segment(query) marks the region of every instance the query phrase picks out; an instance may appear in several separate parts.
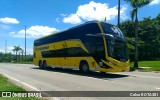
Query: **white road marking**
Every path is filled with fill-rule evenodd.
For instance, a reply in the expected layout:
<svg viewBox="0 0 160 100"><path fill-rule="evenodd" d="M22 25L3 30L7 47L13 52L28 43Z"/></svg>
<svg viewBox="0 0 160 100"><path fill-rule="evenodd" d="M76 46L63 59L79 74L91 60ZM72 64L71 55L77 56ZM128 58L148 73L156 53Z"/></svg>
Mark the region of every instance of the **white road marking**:
<svg viewBox="0 0 160 100"><path fill-rule="evenodd" d="M10 76L3 73L0 74L2 74L6 77L12 80L22 84L36 91L40 91L40 90L30 85L19 80ZM48 99L55 100L60 100L60 98L54 97L47 97Z"/></svg>
<svg viewBox="0 0 160 100"><path fill-rule="evenodd" d="M135 75L129 74L125 74L121 73L123 74L119 73L115 73L115 74L128 75L135 77L137 76L138 77L142 77L151 78L160 79L160 77L147 76L141 75Z"/></svg>
<svg viewBox="0 0 160 100"><path fill-rule="evenodd" d="M151 78L160 79L160 77L147 76L139 75L132 75L130 76L135 76L142 77Z"/></svg>
<svg viewBox="0 0 160 100"><path fill-rule="evenodd" d="M84 77L87 78L97 80L101 81L112 82L116 82L114 81L109 78L101 78L89 77Z"/></svg>

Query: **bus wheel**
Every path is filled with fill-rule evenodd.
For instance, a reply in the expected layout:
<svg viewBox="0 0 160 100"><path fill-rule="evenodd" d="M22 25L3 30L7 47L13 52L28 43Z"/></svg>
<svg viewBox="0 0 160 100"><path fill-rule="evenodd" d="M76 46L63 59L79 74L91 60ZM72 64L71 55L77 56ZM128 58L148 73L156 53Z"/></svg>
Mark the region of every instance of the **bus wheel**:
<svg viewBox="0 0 160 100"><path fill-rule="evenodd" d="M39 68L42 69L43 67L42 61L39 61Z"/></svg>
<svg viewBox="0 0 160 100"><path fill-rule="evenodd" d="M46 69L47 68L47 64L46 61L43 61L43 69Z"/></svg>
<svg viewBox="0 0 160 100"><path fill-rule="evenodd" d="M80 70L82 73L86 73L89 72L89 67L87 62L82 62L80 65Z"/></svg>

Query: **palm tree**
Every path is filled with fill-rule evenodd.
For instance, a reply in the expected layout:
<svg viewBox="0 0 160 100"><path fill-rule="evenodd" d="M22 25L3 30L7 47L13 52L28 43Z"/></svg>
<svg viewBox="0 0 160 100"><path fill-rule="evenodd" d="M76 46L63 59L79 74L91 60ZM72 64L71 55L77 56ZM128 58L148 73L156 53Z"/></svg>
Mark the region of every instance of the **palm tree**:
<svg viewBox="0 0 160 100"><path fill-rule="evenodd" d="M131 15L132 21L135 20L135 55L134 68L137 69L138 67L138 12L139 8L143 7L144 6L149 4L152 0L124 0L127 1L129 4L130 2L131 7L132 5Z"/></svg>
<svg viewBox="0 0 160 100"><path fill-rule="evenodd" d="M10 51L8 54L9 57L8 58L9 62L11 62L11 58L12 54Z"/></svg>
<svg viewBox="0 0 160 100"><path fill-rule="evenodd" d="M13 50L15 53L16 51L16 63L17 61L17 52L21 50L20 46L12 46L14 47Z"/></svg>
<svg viewBox="0 0 160 100"><path fill-rule="evenodd" d="M21 62L22 60L23 62L23 56L24 50L22 48L20 48L19 53L19 58L21 58L22 58ZM20 56L21 56L22 57L20 57Z"/></svg>
<svg viewBox="0 0 160 100"><path fill-rule="evenodd" d="M24 50L21 48L20 47L19 57L21 52L22 62L23 60L23 56Z"/></svg>
<svg viewBox="0 0 160 100"><path fill-rule="evenodd" d="M6 62L10 62L11 60L12 53L10 52L5 54L6 60L5 58Z"/></svg>

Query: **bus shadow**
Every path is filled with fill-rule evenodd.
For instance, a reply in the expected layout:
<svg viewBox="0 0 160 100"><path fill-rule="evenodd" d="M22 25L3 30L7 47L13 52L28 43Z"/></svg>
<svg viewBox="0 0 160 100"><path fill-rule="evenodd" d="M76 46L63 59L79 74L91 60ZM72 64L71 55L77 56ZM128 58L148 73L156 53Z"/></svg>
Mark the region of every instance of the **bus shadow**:
<svg viewBox="0 0 160 100"><path fill-rule="evenodd" d="M101 79L107 80L117 78L129 77L129 75L125 75L112 73L106 73L94 72L90 72L86 74L81 73L79 70L66 69L58 68L50 68L50 67L44 70L43 68L44 71L57 72L70 74L83 76L96 78ZM35 67L31 69L43 70L41 69L36 67L35 69Z"/></svg>

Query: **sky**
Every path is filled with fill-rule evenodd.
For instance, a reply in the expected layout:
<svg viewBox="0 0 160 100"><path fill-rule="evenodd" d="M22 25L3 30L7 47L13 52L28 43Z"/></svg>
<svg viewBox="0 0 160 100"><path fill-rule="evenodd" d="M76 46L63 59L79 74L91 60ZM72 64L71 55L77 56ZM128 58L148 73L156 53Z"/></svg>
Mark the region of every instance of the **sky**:
<svg viewBox="0 0 160 100"><path fill-rule="evenodd" d="M33 43L35 39L42 37L46 35L53 34L56 32L61 31L88 21L97 20L102 21L106 17L107 22L112 24L117 25L118 5L117 6L118 0L0 0L0 52L5 52L5 44L7 48L7 52L12 52L13 46L20 46L23 50L25 46L25 39L24 41L25 33L25 27L23 26L26 26L27 39L27 47L26 45L27 50L27 54L33 54ZM142 20L143 18L151 16L151 18L155 18L160 12L160 0L153 0L150 4L138 10L138 16L139 20ZM123 0L121 0L121 17L120 21L122 22L126 20L131 20L130 15L131 7L128 3Z"/></svg>

